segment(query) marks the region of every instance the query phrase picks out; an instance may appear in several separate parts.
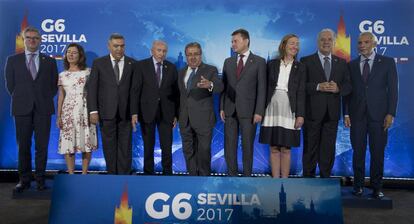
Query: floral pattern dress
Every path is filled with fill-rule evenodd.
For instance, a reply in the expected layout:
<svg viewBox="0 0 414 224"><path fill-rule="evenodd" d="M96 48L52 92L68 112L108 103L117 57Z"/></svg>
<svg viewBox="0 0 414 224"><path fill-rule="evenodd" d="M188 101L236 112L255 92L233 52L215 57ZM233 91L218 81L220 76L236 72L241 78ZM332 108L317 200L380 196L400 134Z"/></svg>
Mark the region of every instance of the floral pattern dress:
<svg viewBox="0 0 414 224"><path fill-rule="evenodd" d="M60 131L58 151L59 154L72 154L82 152L90 152L98 148L97 141L96 126L89 123L89 118L87 109L86 90L85 85L90 74L90 69L72 72L70 71L64 71L59 74L59 78L58 85L62 86L65 92L65 95L62 107L61 118L63 125Z"/></svg>

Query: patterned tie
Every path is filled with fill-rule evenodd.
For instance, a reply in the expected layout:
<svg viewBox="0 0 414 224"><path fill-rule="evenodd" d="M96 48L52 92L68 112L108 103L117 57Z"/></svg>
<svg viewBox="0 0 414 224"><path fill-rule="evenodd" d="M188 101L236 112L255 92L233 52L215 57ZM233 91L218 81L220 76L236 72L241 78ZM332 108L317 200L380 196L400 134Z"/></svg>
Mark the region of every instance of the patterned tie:
<svg viewBox="0 0 414 224"><path fill-rule="evenodd" d="M187 92L189 92L191 88L192 82L193 77L194 77L196 69L194 68L192 68L192 72L191 72L187 81Z"/></svg>
<svg viewBox="0 0 414 224"><path fill-rule="evenodd" d="M121 60L114 60L115 64L114 67L114 71L117 84L119 84L120 76L119 61Z"/></svg>
<svg viewBox="0 0 414 224"><path fill-rule="evenodd" d="M237 66L236 75L237 79L240 79L240 76L242 71L244 67L243 61L243 57L246 56L241 54L239 56L240 58Z"/></svg>
<svg viewBox="0 0 414 224"><path fill-rule="evenodd" d="M30 53L29 55L30 55L29 61L27 65L27 67L30 72L33 79L34 80L36 79L37 75L37 71L35 63L35 56L38 54L34 53Z"/></svg>
<svg viewBox="0 0 414 224"><path fill-rule="evenodd" d="M367 83L369 74L370 72L370 68L369 63L368 63L370 59L366 59L364 60L365 62L363 68L362 77L364 82Z"/></svg>
<svg viewBox="0 0 414 224"><path fill-rule="evenodd" d="M324 69L326 80L329 81L330 77L331 69L330 58L328 57L324 57Z"/></svg>
<svg viewBox="0 0 414 224"><path fill-rule="evenodd" d="M158 86L160 86L161 82L161 65L163 65L159 62L157 62L156 65L157 65L156 74L156 78Z"/></svg>

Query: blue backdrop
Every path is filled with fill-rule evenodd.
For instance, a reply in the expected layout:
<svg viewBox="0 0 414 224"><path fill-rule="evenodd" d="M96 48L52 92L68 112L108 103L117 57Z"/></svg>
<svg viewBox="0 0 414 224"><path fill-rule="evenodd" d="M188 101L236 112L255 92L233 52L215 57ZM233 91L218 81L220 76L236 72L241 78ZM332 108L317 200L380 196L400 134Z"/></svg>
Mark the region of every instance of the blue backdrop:
<svg viewBox="0 0 414 224"><path fill-rule="evenodd" d="M400 97L397 116L389 134L389 141L385 154L385 176L394 177L414 177L414 121L410 115L414 114L414 108L410 101L414 96L410 88L414 80L412 73L414 65L410 60L414 51L410 45L414 32L412 28L414 24L414 1L405 0L395 1L303 1L288 0L278 1L266 0L255 3L243 0L231 1L208 0L204 1L186 0L166 1L63 1L4 1L0 2L0 21L2 33L0 37L0 67L4 67L7 56L14 53L19 42L16 37L21 30L22 25L28 24L40 28L42 35L41 51L59 58L69 42L78 42L86 48L89 67L94 58L108 54L106 45L108 36L113 32L119 32L126 37L126 54L139 60L149 57L151 44L154 39L164 39L169 45L168 59L181 67L186 64L182 53L187 42L199 41L203 48L203 60L218 67L220 73L225 58L231 55L230 33L241 26L250 32L251 40L251 51L267 59L274 58L280 40L286 33L294 33L300 36L301 48L299 57L316 52L316 35L322 29L328 27L340 33L336 46L352 58L357 56L356 40L361 31L372 31L380 39L376 52L396 58L400 83L399 90ZM0 90L0 168L17 168L17 152L14 123L10 113L10 99L2 83ZM338 133L334 175L352 176L352 151L349 140L349 130L345 129L341 122ZM214 172L226 172L226 167L223 155L223 125L219 120L214 131L212 146L212 167ZM64 158L56 153L59 131L54 125L53 117L49 151L48 169L65 169ZM269 173L268 147L255 142L254 173ZM178 171L185 171L185 164L182 152L179 132L177 127L174 131L173 154L173 170ZM133 138L133 168L142 172L143 160L143 150L141 134L137 131ZM302 146L293 150L291 174L301 174L302 170L301 158ZM105 165L101 147L93 156L91 168L97 170L105 170ZM157 144L155 162L160 171L160 151ZM62 61L58 59L59 68L62 72ZM4 74L0 81L4 84Z"/></svg>

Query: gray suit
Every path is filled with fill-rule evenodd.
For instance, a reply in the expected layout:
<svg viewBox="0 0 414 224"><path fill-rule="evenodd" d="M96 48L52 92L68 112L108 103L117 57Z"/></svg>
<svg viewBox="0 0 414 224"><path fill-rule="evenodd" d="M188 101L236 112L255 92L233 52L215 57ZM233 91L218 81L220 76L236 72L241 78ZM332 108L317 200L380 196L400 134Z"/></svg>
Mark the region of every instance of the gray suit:
<svg viewBox="0 0 414 224"><path fill-rule="evenodd" d="M192 78L191 86L186 88L184 79L186 75L188 67L186 67L179 72L178 83L180 94L180 106L179 121L183 152L185 157L187 169L190 175L199 176L206 176L211 174L211 146L212 132L216 122L214 110L213 93L220 93L223 89L223 84L221 80L218 76L218 72L216 67L202 63L198 68L196 73ZM197 83L201 80L201 76L208 80L212 81L214 86L211 92L208 89L198 88Z"/></svg>
<svg viewBox="0 0 414 224"><path fill-rule="evenodd" d="M243 172L244 176L250 176L252 172L253 162L253 148L256 131L256 124L253 124L253 120L254 114L264 116L266 95L266 63L264 59L251 53L250 53L242 71L239 80L236 75L237 61L236 56L225 59L223 70L223 76L224 90L221 96L220 109L225 112L225 157L229 175L234 176L238 175L237 154L239 127L240 126L241 131L243 158Z"/></svg>

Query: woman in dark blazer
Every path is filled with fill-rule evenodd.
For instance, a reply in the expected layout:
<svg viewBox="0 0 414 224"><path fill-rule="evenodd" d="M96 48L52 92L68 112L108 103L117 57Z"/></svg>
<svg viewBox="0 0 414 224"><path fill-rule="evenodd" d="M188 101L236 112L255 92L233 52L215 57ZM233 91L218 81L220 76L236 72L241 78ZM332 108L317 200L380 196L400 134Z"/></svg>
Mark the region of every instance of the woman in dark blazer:
<svg viewBox="0 0 414 224"><path fill-rule="evenodd" d="M270 160L272 175L275 178L287 178L290 170L290 151L291 147L298 147L300 144L300 129L304 123L305 105L305 67L299 62L295 60L299 50L299 38L293 34L287 34L281 41L279 47L279 57L268 62L267 67L267 90L266 109L265 114L261 128L259 142L270 145Z"/></svg>

